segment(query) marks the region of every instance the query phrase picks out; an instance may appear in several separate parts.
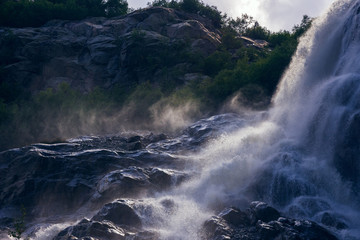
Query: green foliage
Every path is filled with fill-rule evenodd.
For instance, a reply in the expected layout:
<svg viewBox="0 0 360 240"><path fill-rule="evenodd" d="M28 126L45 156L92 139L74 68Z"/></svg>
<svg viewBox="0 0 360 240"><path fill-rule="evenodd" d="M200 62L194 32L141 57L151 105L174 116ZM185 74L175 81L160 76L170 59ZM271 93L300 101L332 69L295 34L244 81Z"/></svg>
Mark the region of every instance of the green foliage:
<svg viewBox="0 0 360 240"><path fill-rule="evenodd" d="M291 58L295 51L298 43L298 38L297 34L299 30L292 33L285 31L273 33L255 23L254 25L244 30L234 29L228 25L224 27L223 36L223 43L219 50L204 60L203 73L212 77L205 80L194 87L194 91L201 95L203 101L213 106L221 106L221 104L240 90L244 101L250 104L252 100L258 102L262 102L259 98L263 98L265 103L275 91L282 74L290 62ZM265 39L269 41L271 49L261 49L253 47L245 47L237 36L240 31L254 38ZM243 24L249 24L245 20ZM242 23L238 18L237 22ZM235 53L233 49L237 49ZM302 29L304 29L304 23Z"/></svg>
<svg viewBox="0 0 360 240"><path fill-rule="evenodd" d="M252 17L247 14L242 14L242 16L235 19L231 18L227 19L226 22L228 28L233 30L237 33L240 34L244 34L246 30L250 28L255 22L255 21Z"/></svg>
<svg viewBox="0 0 360 240"><path fill-rule="evenodd" d="M223 69L228 68L232 65L231 62L231 57L232 57L230 53L226 51L216 51L205 59L203 65L203 72L207 75L212 76L216 75L219 71Z"/></svg>
<svg viewBox="0 0 360 240"><path fill-rule="evenodd" d="M242 40L239 37L239 36L236 31L235 31L231 28L225 27L227 28L223 28L222 33L222 44L223 46L226 50L235 49L241 48L244 44Z"/></svg>
<svg viewBox="0 0 360 240"><path fill-rule="evenodd" d="M165 0L155 0L147 5L151 6L158 6L179 9L189 13L198 14L202 16L204 16L211 20L215 27L221 27L226 17L226 16L221 14L221 13L217 8L216 6L211 6L203 3L202 1L198 0L182 0L178 1L174 0L169 1Z"/></svg>
<svg viewBox="0 0 360 240"><path fill-rule="evenodd" d="M294 38L289 31L287 31L283 30L283 31L276 32L269 35L268 41L270 45L270 47L275 47L280 45L284 43L290 39L294 39Z"/></svg>
<svg viewBox="0 0 360 240"><path fill-rule="evenodd" d="M15 27L35 27L40 26L52 19L66 19L70 20L81 19L91 16L93 17L100 16L111 17L126 14L128 10L128 4L126 0L111 0L107 1L99 0L21 0L17 1L9 0L0 1L0 26Z"/></svg>
<svg viewBox="0 0 360 240"><path fill-rule="evenodd" d="M285 70L288 65L289 65L291 58L294 53L296 49L297 43L295 39L289 39L289 40L276 47L266 58L263 58L253 64L251 69L252 73L252 78L254 82L262 86L266 89L268 93L272 95L275 91L282 74Z"/></svg>
<svg viewBox="0 0 360 240"><path fill-rule="evenodd" d="M135 91L131 94L127 100L127 106L130 106L128 113L129 118L135 121L147 121L151 120L151 116L150 107L155 103L160 100L163 96L161 89L157 87L148 82L140 84L136 87Z"/></svg>
<svg viewBox="0 0 360 240"><path fill-rule="evenodd" d="M304 15L300 24L301 25L295 25L292 30L295 37L299 37L305 33L310 27L313 20L313 19L306 15Z"/></svg>
<svg viewBox="0 0 360 240"><path fill-rule="evenodd" d="M216 21L222 36L222 43L216 51L208 56L192 51L189 43L186 39L173 42L166 38L154 40L148 48L146 32L134 28L130 36L131 43L128 47L132 57L125 63L130 70L129 76L133 81L133 87L113 86L107 90L96 88L85 94L75 90L65 83L54 89L47 89L31 96L27 94L26 87L16 82L0 82L0 132L7 137L0 138L0 149L42 141L50 141L61 136L68 137L87 133L86 129L96 129L93 133L103 133L104 125L99 119L113 117L114 113L125 111L129 121L140 119L144 122L151 120L151 107L159 102L176 106L190 102L199 103L205 112L214 112L226 101L239 93L242 103L250 105L255 102L267 102L275 91L282 74L288 65L297 46L299 37L310 27L311 19L305 16L300 25L296 25L292 32L287 31L271 32L257 23L252 17L245 15L236 19L227 19L214 7L208 6L197 0L181 1L155 0L151 5L182 9L192 13L210 17L215 24ZM0 3L5 9L0 8L0 24L11 19L11 12L18 11L17 16L25 16L10 23L18 26L27 24L27 17L33 18L28 24L38 24L50 15L69 18L75 16L80 18L90 14L108 16L123 14L128 7L126 1L110 1L105 4L99 0L26 0L14 1L6 0ZM17 62L12 57L12 42L18 40L10 31L3 35L0 46L0 76L6 74L5 66ZM240 37L241 35L269 41L269 47L262 48L248 47ZM140 82L144 77L140 76L142 69L159 77L155 82ZM183 83L185 73L195 73L206 76ZM36 12L49 11L38 18L25 11L31 8ZM121 44L125 39L117 39L117 44ZM10 10L9 14L5 11Z"/></svg>
<svg viewBox="0 0 360 240"><path fill-rule="evenodd" d="M251 38L254 39L268 40L268 39L270 35L270 31L266 29L267 28L260 26L256 21L254 25L255 26L246 29L243 34L243 35Z"/></svg>
<svg viewBox="0 0 360 240"><path fill-rule="evenodd" d="M105 12L107 17L112 17L126 14L128 10L128 4L126 0L109 0L104 4L105 6Z"/></svg>
<svg viewBox="0 0 360 240"><path fill-rule="evenodd" d="M14 225L14 229L9 231L8 233L9 237L11 237L15 238L19 240L22 238L22 234L24 233L26 229L25 228L25 224L26 210L24 206L22 206L22 210L21 208L22 214L20 218L15 220ZM27 237L26 239L28 239Z"/></svg>

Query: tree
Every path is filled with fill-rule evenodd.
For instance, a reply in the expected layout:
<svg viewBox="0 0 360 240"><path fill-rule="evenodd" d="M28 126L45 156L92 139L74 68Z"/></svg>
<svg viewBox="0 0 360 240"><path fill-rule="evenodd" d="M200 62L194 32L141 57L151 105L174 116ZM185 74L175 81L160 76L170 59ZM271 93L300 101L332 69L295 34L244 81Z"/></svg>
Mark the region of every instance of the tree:
<svg viewBox="0 0 360 240"><path fill-rule="evenodd" d="M298 37L304 34L310 27L313 20L313 18L312 18L307 15L303 15L302 21L301 21L300 25L295 25L292 30L294 35L297 37Z"/></svg>
<svg viewBox="0 0 360 240"><path fill-rule="evenodd" d="M183 0L180 4L181 8L185 11L192 13L197 13L200 9L200 4L202 4L198 1L200 0Z"/></svg>
<svg viewBox="0 0 360 240"><path fill-rule="evenodd" d="M235 19L233 19L231 18L227 20L227 25L232 29L236 31L237 33L242 34L252 25L255 23L255 22L252 16L250 16L247 14L242 14L242 16Z"/></svg>
<svg viewBox="0 0 360 240"><path fill-rule="evenodd" d="M126 0L108 0L105 4L105 12L107 17L112 17L126 14L128 11L128 4Z"/></svg>

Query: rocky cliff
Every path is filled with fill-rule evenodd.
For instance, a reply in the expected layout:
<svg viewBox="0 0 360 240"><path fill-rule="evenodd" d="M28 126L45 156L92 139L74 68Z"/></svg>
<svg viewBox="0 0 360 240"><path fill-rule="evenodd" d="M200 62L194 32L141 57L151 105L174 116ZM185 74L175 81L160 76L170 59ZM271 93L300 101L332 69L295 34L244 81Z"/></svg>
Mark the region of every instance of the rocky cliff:
<svg viewBox="0 0 360 240"><path fill-rule="evenodd" d="M28 90L35 91L50 88L56 88L60 83L65 82L71 86L83 92L88 92L97 86L107 88L115 84L126 86L146 81L153 81L161 79L165 81L169 79L169 72L180 72L180 74L170 74L174 81L184 81L183 75L192 71L192 64L185 58L185 54L200 54L206 56L215 51L221 41L220 33L213 25L210 20L198 15L160 7L155 7L135 11L125 16L113 18L91 18L79 21L52 20L40 28L0 28L0 50L1 82L24 87Z"/></svg>

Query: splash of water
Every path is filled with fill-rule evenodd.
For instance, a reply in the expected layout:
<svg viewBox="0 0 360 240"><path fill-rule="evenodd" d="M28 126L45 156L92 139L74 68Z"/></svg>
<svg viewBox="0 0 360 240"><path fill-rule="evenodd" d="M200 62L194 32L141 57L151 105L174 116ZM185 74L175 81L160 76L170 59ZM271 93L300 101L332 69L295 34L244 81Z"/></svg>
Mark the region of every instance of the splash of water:
<svg viewBox="0 0 360 240"><path fill-rule="evenodd" d="M193 157L199 172L199 177L181 186L170 195L180 208L177 212L167 217L171 223L166 226L167 231L163 239L194 239L194 235L184 236L179 228L190 219L203 219L198 217L199 212L214 213L222 207L228 205L243 207L253 200L263 200L277 207L291 217L305 218L320 222L323 213L329 213L345 222L351 229L337 233L345 239L359 233L360 211L358 190L360 185L358 174L360 170L359 150L360 146L355 133L359 133L360 105L360 65L358 64L360 48L360 1L337 1L323 17L316 19L312 27L301 40L296 53L283 77L273 101L273 108L269 110L267 117L261 121L250 121L247 126L214 141L199 154ZM200 224L192 224L194 233ZM182 199L186 199L189 204L182 204Z"/></svg>

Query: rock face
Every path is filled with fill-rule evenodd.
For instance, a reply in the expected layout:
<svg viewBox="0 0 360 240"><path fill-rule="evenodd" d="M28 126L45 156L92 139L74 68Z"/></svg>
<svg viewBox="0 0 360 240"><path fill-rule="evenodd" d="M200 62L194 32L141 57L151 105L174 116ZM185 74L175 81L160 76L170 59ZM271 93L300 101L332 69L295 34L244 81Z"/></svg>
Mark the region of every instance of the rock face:
<svg viewBox="0 0 360 240"><path fill-rule="evenodd" d="M155 7L136 11L123 17L109 19L103 18L91 18L79 21L68 21L52 20L40 28L8 29L0 29L0 51L2 70L2 81L23 86L33 91L44 89L49 87L56 88L60 83L65 82L77 89L86 92L97 86L102 87L110 87L115 84L122 86L130 85L145 81L151 81L168 78L168 74L164 73L163 69L165 66L168 72L181 70L185 74L192 66L181 58L179 52L195 52L205 55L212 53L220 43L219 33L213 26L211 21L195 14L189 14L172 9Z"/></svg>
<svg viewBox="0 0 360 240"><path fill-rule="evenodd" d="M223 114L199 121L184 130L180 136L172 138L162 134L124 135L104 137L83 137L56 144L35 144L27 147L0 152L0 216L0 239L7 239L8 230L13 229L19 215L19 211L23 206L27 212L26 218L21 220L26 224L26 235L32 239L41 239L36 235L53 223L62 225L47 239L62 240L108 240L131 239L144 240L167 239L162 235L168 226L172 224L174 214L178 212L184 199L166 195L188 179L196 178L196 171L189 170L189 159L187 154L192 151L196 151L202 146L213 139L241 127L254 117L231 114ZM263 202L252 202L246 211L230 207L205 222L201 221L198 229L202 239L242 239L253 240L274 239L299 240L318 239L331 240L336 239L332 234L314 222L284 218L279 211ZM329 211L324 213L318 222L332 229L347 229L346 224L338 217ZM180 225L179 230L184 231Z"/></svg>
<svg viewBox="0 0 360 240"><path fill-rule="evenodd" d="M57 214L70 213L85 205L89 205L96 208L110 199L121 197L134 197L141 193L159 192L180 183L187 178L186 174L182 173L170 168L172 157L160 154L152 154L145 149L145 145L154 144L166 140L166 136L160 135L149 135L145 136L125 137L114 137L106 139L78 139L73 142L49 145L45 144L38 144L27 148L11 150L0 154L1 191L0 196L0 205L4 207L12 205L18 206L23 205L28 209L33 209L27 215L41 216ZM133 141L136 137L138 145L144 145L137 150L132 149ZM99 147L107 145L107 149L93 149Z"/></svg>
<svg viewBox="0 0 360 240"><path fill-rule="evenodd" d="M213 217L204 224L205 239L228 239L251 240L263 240L278 239L291 240L295 239L300 240L318 239L329 240L336 240L337 238L322 227L313 222L305 220L296 220L280 216L280 213L275 209L262 202L252 202L246 212L236 208L227 208L218 215Z"/></svg>
<svg viewBox="0 0 360 240"><path fill-rule="evenodd" d="M22 205L29 210L28 215L40 216L70 213L85 205L89 205L96 209L104 204L117 198L132 197L159 192L179 184L190 177L181 170L185 160L175 158L171 153L193 150L215 135L222 126L234 127L243 124L242 118L235 122L237 115L233 114L225 114L200 121L184 130L183 134L177 138L169 139L165 134L125 135L106 137L87 137L72 139L67 142L54 144L38 144L18 149L13 149L0 153L0 204L0 208L13 206L20 210Z"/></svg>

